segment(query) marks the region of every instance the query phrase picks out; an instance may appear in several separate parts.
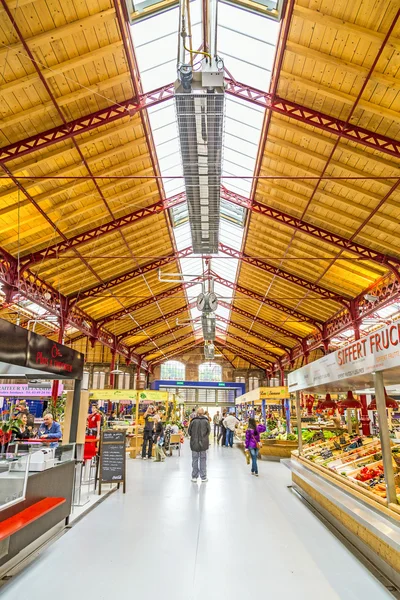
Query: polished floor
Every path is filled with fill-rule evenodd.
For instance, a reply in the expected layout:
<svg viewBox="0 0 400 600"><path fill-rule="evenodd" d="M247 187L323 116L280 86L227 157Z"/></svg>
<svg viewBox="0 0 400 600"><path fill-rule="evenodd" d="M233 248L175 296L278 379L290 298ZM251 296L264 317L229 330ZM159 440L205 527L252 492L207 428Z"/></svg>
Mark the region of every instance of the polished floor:
<svg viewBox="0 0 400 600"><path fill-rule="evenodd" d="M127 493L114 493L41 554L33 563L1 589L0 596L8 600L55 598L62 600L93 598L97 600L120 598L176 600L238 600L245 598L275 598L303 600L379 600L393 597L325 527L287 487L290 483L290 472L279 463L261 462L259 479L252 477L240 450L211 446L208 459L209 483L196 485L190 481L190 451L186 440L181 457L168 458L164 464L138 460L129 462Z"/></svg>

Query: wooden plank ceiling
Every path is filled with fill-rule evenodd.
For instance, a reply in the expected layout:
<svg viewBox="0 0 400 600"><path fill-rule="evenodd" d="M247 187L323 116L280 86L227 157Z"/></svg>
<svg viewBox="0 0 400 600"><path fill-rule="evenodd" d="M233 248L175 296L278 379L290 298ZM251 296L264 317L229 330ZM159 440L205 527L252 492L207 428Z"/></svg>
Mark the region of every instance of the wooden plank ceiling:
<svg viewBox="0 0 400 600"><path fill-rule="evenodd" d="M111 0L60 2L56 0L7 0L12 21L0 3L0 148L134 97L135 91L116 10L121 8ZM3 179L0 188L0 247L21 260L41 250L153 204L161 198L156 179L143 179L156 174L145 111L127 116L7 162L10 174L21 177L19 188L13 179ZM287 5L291 24L275 78L277 96L399 140L400 132L400 22L396 22L386 40L399 6L397 0L335 0L298 0ZM259 179L252 192L255 200L381 252L400 257L399 241L400 191L393 189L394 180L386 178L400 176L400 164L395 158L275 113L266 116L258 163L260 176L288 176L292 179ZM236 291L227 334L217 346L234 366L265 366L283 356L314 330L313 324L286 312L285 306L323 324L341 308L340 302L287 280L284 274L292 274L350 300L387 272L386 266L357 256L249 210L243 252L279 269L275 274L242 261L236 283L265 299L273 299L284 307L281 311L265 302ZM176 293L157 301L156 297L177 285L159 282L156 269L141 273L139 268L159 258L175 254L168 212L163 211L79 245L51 258L43 258L28 267L87 314L130 347L150 361L158 361L200 341L190 325L176 325L176 318L189 319L188 302L185 291L177 287ZM0 315L14 321L17 314L10 305ZM134 179L94 179L90 176L138 176ZM150 303L136 310L121 311L145 300ZM135 275L122 282L113 280L131 271ZM361 177L369 179L317 179L321 177ZM178 262L170 262L168 270L179 271Z"/></svg>

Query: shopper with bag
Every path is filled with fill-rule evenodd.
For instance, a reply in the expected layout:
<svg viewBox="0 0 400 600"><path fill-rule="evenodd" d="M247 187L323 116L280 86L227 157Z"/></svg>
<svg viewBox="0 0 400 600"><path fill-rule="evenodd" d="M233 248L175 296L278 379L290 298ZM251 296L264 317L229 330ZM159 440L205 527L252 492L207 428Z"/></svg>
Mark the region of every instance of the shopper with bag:
<svg viewBox="0 0 400 600"><path fill-rule="evenodd" d="M248 423L248 427L246 431L245 446L246 451L249 451L251 456L251 474L258 477L258 465L257 460L259 452L259 448L261 447L260 433L257 427L256 422L254 418L250 418Z"/></svg>

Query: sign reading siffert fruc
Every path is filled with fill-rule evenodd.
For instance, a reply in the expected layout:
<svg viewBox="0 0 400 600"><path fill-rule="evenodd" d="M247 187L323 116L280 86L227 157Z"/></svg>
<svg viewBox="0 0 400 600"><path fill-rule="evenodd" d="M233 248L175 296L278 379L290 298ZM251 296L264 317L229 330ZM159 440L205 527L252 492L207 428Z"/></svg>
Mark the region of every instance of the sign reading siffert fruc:
<svg viewBox="0 0 400 600"><path fill-rule="evenodd" d="M288 386L291 393L331 383L340 382L347 379L360 377L364 375L372 374L377 371L383 371L400 366L400 321L378 330L361 339L348 344L343 348L288 374Z"/></svg>

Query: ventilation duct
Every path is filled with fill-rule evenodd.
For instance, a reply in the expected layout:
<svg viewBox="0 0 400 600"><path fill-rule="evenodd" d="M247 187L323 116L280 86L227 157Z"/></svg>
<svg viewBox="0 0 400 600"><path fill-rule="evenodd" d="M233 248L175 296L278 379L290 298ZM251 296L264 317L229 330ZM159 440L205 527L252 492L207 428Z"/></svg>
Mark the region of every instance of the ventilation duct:
<svg viewBox="0 0 400 600"><path fill-rule="evenodd" d="M214 341L216 336L216 319L214 313L203 313L201 316L201 320L203 335L205 341Z"/></svg>
<svg viewBox="0 0 400 600"><path fill-rule="evenodd" d="M183 168L193 249L194 254L214 254L218 253L223 130L224 114L223 61L216 55L217 0L203 0L207 7L204 13L208 15L206 48L205 52L194 52L189 50L186 45L191 33L186 28L186 22L191 22L186 16L186 2L182 0L180 12L180 31L178 55L178 79L175 86L175 100ZM199 54L203 56L200 71L193 72L193 56Z"/></svg>
<svg viewBox="0 0 400 600"><path fill-rule="evenodd" d="M213 360L215 357L215 348L214 344L210 343L211 344L205 344L204 349L204 356L206 360Z"/></svg>

